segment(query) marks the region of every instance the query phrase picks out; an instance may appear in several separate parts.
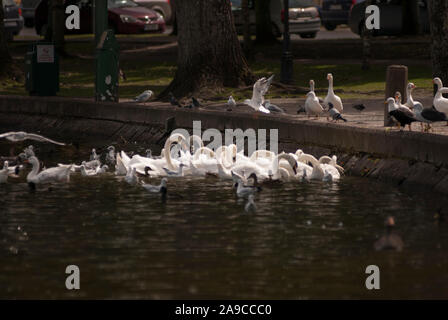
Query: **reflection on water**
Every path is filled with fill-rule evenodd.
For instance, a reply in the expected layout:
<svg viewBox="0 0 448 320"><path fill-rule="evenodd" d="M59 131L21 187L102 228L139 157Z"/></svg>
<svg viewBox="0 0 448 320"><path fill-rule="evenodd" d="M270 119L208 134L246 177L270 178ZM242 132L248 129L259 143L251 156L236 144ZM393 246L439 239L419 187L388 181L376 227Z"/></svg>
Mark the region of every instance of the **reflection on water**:
<svg viewBox="0 0 448 320"><path fill-rule="evenodd" d="M440 203L441 197L408 192L364 178L345 177L338 183L290 183L266 188L256 197L257 213L244 212L245 202L236 198L230 182L209 178L169 179L168 196L165 202L158 196L149 194L139 187L131 186L111 174L101 177L85 178L74 174L71 184L54 186L51 191L44 187L31 194L23 179L0 186L0 298L242 298L246 299L323 298L448 298L448 223L436 223L433 217ZM384 218L393 214L405 244L404 252L374 252L373 243L384 231ZM381 290L372 292L365 289L365 268L371 264L379 265L381 272ZM65 289L65 267L71 264L79 266L81 273L81 290L74 292ZM46 164L53 165L60 160L61 155L53 155Z"/></svg>

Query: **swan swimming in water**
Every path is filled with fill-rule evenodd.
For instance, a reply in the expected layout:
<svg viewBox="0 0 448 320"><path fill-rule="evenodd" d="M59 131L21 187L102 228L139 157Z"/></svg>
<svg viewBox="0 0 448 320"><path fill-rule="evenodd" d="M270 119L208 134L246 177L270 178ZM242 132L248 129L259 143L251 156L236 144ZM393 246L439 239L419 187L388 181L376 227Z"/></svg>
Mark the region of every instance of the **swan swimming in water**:
<svg viewBox="0 0 448 320"><path fill-rule="evenodd" d="M40 172L39 173L40 167L40 163L37 157L33 156L27 160L32 166L32 170L27 176L27 181L31 187L35 187L36 184L41 184L57 182L64 182L68 183L70 180L71 166L65 167L57 167L46 169Z"/></svg>

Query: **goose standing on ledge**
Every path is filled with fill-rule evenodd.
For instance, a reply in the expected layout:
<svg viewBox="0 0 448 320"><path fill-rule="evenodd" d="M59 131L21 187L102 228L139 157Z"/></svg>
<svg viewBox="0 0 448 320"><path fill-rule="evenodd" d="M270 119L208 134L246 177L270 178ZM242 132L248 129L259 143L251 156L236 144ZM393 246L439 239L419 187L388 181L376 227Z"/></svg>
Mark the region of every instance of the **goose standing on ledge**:
<svg viewBox="0 0 448 320"><path fill-rule="evenodd" d="M305 110L308 116L308 118L311 116L316 116L317 118L322 114L324 110L322 106L319 102L319 100L315 94L314 91L311 91L307 93L306 98L307 96L305 103Z"/></svg>
<svg viewBox="0 0 448 320"><path fill-rule="evenodd" d="M408 108L413 109L415 104L420 103L419 101L414 101L413 97L412 96L412 91L416 88L415 84L411 82L412 83L408 83L407 88L407 92L406 90L407 96L407 101L405 104Z"/></svg>
<svg viewBox="0 0 448 320"><path fill-rule="evenodd" d="M330 72L327 76L327 80L329 81L328 93L325 99L324 100L324 104L328 106L330 102L331 103L332 103L335 109L339 111L341 114L343 111L343 104L341 98L334 93L333 84L333 76Z"/></svg>
<svg viewBox="0 0 448 320"><path fill-rule="evenodd" d="M433 79L433 83L436 84L438 89L436 94L434 98L433 104L436 110L443 113L448 116L448 99L443 97L443 93L448 93L448 88L444 88L442 82L440 78L437 77ZM447 125L448 127L448 123L447 121Z"/></svg>

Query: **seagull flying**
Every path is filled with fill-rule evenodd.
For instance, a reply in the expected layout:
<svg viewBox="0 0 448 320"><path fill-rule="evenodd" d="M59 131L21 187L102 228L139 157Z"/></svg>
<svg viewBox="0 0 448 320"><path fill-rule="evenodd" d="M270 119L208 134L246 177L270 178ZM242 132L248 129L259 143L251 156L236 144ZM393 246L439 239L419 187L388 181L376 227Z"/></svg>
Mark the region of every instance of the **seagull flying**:
<svg viewBox="0 0 448 320"><path fill-rule="evenodd" d="M58 142L50 139L43 136L31 133L27 133L22 131L18 132L9 132L1 134L0 135L0 140L1 138L5 138L8 140L13 142L17 142L27 140L33 140L41 142L47 142L52 143L58 145L65 145L65 143Z"/></svg>
<svg viewBox="0 0 448 320"><path fill-rule="evenodd" d="M138 102L145 102L149 100L153 95L154 94L153 91L149 90L145 90L145 91L133 99L133 101Z"/></svg>
<svg viewBox="0 0 448 320"><path fill-rule="evenodd" d="M247 105L258 111L265 113L270 113L270 111L263 106L264 101L264 96L267 92L268 91L274 77L274 75L273 75L267 79L264 77L260 79L254 84L253 89L253 94L251 99L247 99L243 102Z"/></svg>

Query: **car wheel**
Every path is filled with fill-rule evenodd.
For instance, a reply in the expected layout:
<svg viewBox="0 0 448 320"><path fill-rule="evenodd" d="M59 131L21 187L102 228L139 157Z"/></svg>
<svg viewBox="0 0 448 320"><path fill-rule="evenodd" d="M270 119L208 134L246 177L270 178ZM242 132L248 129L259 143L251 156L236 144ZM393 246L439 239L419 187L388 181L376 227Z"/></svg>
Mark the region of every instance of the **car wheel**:
<svg viewBox="0 0 448 320"><path fill-rule="evenodd" d="M315 38L317 34L317 32L312 32L314 33L304 33L300 34L300 37L303 38L312 39L310 38Z"/></svg>
<svg viewBox="0 0 448 320"><path fill-rule="evenodd" d="M327 23L325 24L324 25L324 26L326 30L331 31L335 30L337 26L333 24Z"/></svg>
<svg viewBox="0 0 448 320"><path fill-rule="evenodd" d="M34 20L31 18L27 18L24 23L27 28L30 28L34 27Z"/></svg>

